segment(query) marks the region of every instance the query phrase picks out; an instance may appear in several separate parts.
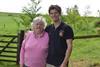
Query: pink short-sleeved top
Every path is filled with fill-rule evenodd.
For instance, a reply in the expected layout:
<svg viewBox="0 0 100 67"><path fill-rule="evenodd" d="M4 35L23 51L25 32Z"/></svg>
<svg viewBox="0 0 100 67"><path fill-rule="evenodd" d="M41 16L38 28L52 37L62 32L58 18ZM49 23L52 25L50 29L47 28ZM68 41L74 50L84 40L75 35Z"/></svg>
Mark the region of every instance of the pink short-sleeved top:
<svg viewBox="0 0 100 67"><path fill-rule="evenodd" d="M29 67L45 67L46 63L46 60L48 52L48 43L49 39L48 34L46 31L43 36L44 37L36 38L33 32L31 31L29 32L28 32L26 37L23 41L20 54L20 64L24 64Z"/></svg>

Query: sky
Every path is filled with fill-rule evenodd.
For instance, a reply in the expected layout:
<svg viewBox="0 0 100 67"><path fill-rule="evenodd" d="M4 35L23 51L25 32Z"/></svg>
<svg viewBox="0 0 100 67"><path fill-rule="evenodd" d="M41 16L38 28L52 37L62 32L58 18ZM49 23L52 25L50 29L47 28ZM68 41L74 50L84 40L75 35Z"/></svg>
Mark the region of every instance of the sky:
<svg viewBox="0 0 100 67"><path fill-rule="evenodd" d="M84 14L86 11L88 7L88 11L92 12L88 15L91 16L99 16L98 12L96 11L100 10L100 0L41 0L41 3L39 5L42 7L39 11L39 13L43 13L44 14L48 13L48 7L52 4L56 4L60 6L61 6L62 10L62 13L65 14L67 8L70 8L74 6L75 5L79 6L78 7L79 12L81 15L85 15ZM25 7L27 7L30 2L30 0L1 0L0 3L0 12L16 12L17 13L22 12L22 8Z"/></svg>

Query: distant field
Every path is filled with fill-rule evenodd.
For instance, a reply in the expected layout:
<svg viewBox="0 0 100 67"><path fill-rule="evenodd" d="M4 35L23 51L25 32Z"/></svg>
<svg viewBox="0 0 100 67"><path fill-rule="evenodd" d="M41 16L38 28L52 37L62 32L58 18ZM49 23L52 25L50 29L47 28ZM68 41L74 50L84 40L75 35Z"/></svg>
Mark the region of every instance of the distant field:
<svg viewBox="0 0 100 67"><path fill-rule="evenodd" d="M13 20L11 16L0 16L0 32L1 30L0 35L2 33L3 34L7 34L16 33L17 31L17 25L15 21Z"/></svg>
<svg viewBox="0 0 100 67"><path fill-rule="evenodd" d="M17 17L19 15L16 13L4 13L0 12L0 31L3 31L1 32L0 33L1 34L16 34L18 31L18 26L14 19L14 17Z"/></svg>

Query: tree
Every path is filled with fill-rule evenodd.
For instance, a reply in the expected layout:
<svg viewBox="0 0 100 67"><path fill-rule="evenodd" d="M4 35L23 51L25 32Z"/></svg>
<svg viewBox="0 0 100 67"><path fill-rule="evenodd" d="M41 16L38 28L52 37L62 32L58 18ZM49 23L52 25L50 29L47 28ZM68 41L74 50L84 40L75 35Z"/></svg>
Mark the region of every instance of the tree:
<svg viewBox="0 0 100 67"><path fill-rule="evenodd" d="M41 14L36 13L42 8L39 6L39 5L41 1L39 0L35 1L37 0L31 0L31 1L30 5L29 3L27 8L26 5L22 10L22 11L21 15L20 13L18 17L14 17L14 19L16 22L18 26L18 29L22 28L22 26L23 26L25 30L30 29L30 24L35 17Z"/></svg>
<svg viewBox="0 0 100 67"><path fill-rule="evenodd" d="M89 5L87 6L86 6L84 14L84 16L89 16L91 13L90 9L89 11L90 7Z"/></svg>
<svg viewBox="0 0 100 67"><path fill-rule="evenodd" d="M84 16L83 21L84 19L84 29L88 35L89 31L90 33L91 27L91 25L90 27L88 16L91 14L90 7L88 4L85 9Z"/></svg>
<svg viewBox="0 0 100 67"><path fill-rule="evenodd" d="M97 10L98 14L98 17L100 17L100 10Z"/></svg>
<svg viewBox="0 0 100 67"><path fill-rule="evenodd" d="M77 34L81 32L85 32L87 34L91 31L93 30L91 30L92 26L91 27L89 22L92 20L88 18L90 17L86 17L91 13L89 10L90 7L88 5L85 12L84 11L84 16L80 16L80 14L79 14L77 5L76 5L72 8L67 8L67 17L66 15L67 23L70 24L73 28L76 35L77 32Z"/></svg>
<svg viewBox="0 0 100 67"><path fill-rule="evenodd" d="M76 5L72 8L67 8L67 12L66 10L67 14L66 19L67 19L67 23L71 25L73 28L75 33L77 33L78 32L81 25L79 24L82 24L78 22L81 18L78 10L78 6Z"/></svg>

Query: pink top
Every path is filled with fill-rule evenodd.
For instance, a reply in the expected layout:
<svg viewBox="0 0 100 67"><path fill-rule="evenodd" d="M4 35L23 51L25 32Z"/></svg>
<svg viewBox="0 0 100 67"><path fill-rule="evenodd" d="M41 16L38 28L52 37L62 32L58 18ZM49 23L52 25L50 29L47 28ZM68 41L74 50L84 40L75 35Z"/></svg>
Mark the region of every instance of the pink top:
<svg viewBox="0 0 100 67"><path fill-rule="evenodd" d="M29 32L28 32L26 37L23 41L20 54L20 64L24 64L29 67L45 67L46 63L46 60L48 52L48 43L49 39L48 34L49 33L45 32L43 37L39 38L35 38L35 36L33 32L31 31Z"/></svg>

